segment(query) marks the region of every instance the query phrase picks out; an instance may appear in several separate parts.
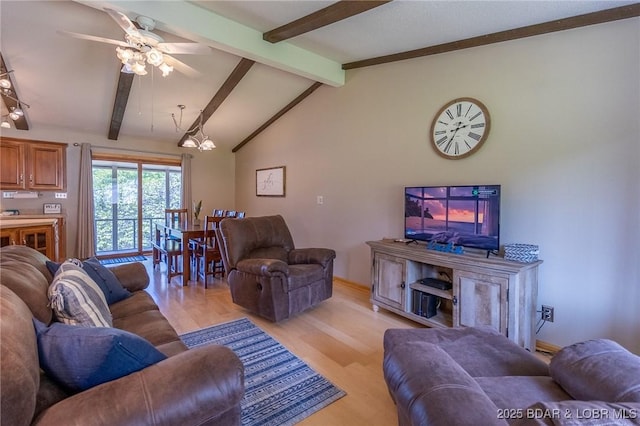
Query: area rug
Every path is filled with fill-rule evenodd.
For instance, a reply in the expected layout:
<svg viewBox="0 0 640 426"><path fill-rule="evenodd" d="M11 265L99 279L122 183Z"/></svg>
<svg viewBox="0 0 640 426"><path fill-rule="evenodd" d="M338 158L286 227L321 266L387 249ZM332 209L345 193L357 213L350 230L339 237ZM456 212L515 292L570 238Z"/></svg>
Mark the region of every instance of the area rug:
<svg viewBox="0 0 640 426"><path fill-rule="evenodd" d="M143 256L139 255L140 256L133 256L123 257L113 258L101 259L100 262L103 265L111 264L126 263L134 262L139 261L145 261L147 257Z"/></svg>
<svg viewBox="0 0 640 426"><path fill-rule="evenodd" d="M181 335L181 339L190 348L212 343L227 346L237 354L245 367L245 394L241 404L243 425L292 425L307 417L346 395L346 393L331 383L290 352L278 342L246 318L210 327Z"/></svg>

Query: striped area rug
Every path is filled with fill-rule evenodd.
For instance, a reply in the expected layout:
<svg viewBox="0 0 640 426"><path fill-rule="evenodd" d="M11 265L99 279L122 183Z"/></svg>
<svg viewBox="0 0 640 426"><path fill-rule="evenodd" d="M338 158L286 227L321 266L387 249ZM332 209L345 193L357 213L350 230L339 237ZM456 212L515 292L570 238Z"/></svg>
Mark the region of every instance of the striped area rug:
<svg viewBox="0 0 640 426"><path fill-rule="evenodd" d="M229 347L239 356L245 368L245 394L242 404L242 425L292 425L307 417L346 395L347 394L317 373L278 342L247 319L241 319L184 334L180 337L188 347L195 347L209 343L215 343Z"/></svg>

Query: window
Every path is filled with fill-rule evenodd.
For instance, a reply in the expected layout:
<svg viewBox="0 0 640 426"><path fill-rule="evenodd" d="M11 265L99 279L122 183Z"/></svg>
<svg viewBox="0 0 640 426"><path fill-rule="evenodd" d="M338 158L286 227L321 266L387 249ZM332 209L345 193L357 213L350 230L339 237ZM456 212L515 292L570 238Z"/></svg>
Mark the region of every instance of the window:
<svg viewBox="0 0 640 426"><path fill-rule="evenodd" d="M147 160L116 159L112 156L106 158L94 154L93 167L93 177L96 241L96 255L103 255L117 253L141 253L151 249L151 239L153 224L159 221L164 222L164 209L169 208L179 208L181 204L181 168L178 161L168 162L155 162Z"/></svg>

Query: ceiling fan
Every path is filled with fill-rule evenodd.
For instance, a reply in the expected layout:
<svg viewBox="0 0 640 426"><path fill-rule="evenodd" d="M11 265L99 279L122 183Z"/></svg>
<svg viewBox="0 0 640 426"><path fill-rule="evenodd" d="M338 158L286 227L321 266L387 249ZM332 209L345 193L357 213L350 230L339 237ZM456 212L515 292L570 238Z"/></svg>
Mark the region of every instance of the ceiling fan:
<svg viewBox="0 0 640 426"><path fill-rule="evenodd" d="M151 31L155 28L155 21L151 18L139 15L136 19L137 27L125 14L105 7L105 10L125 32L125 41L116 40L102 37L66 31L58 31L59 33L76 38L112 44L117 45L117 55L123 64L122 72L144 75L148 73L144 64L148 63L159 68L163 76L167 75L175 68L187 75L193 77L200 75L195 69L171 56L175 54L196 54L203 55L211 53L211 47L198 43L166 43L163 38Z"/></svg>

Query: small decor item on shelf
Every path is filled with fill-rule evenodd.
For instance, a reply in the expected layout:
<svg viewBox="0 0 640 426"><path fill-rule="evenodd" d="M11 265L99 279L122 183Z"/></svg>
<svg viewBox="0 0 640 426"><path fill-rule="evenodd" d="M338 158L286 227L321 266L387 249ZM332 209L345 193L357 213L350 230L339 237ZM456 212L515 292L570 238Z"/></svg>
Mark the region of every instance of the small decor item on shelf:
<svg viewBox="0 0 640 426"><path fill-rule="evenodd" d="M525 263L529 263L536 262L538 259L539 249L538 245L515 243L511 244L505 244L504 249L505 253L504 260L510 260Z"/></svg>
<svg viewBox="0 0 640 426"><path fill-rule="evenodd" d="M202 200L197 201L199 202L193 202L193 207L194 223L195 227L200 225L200 221L199 216L201 210L202 204Z"/></svg>

